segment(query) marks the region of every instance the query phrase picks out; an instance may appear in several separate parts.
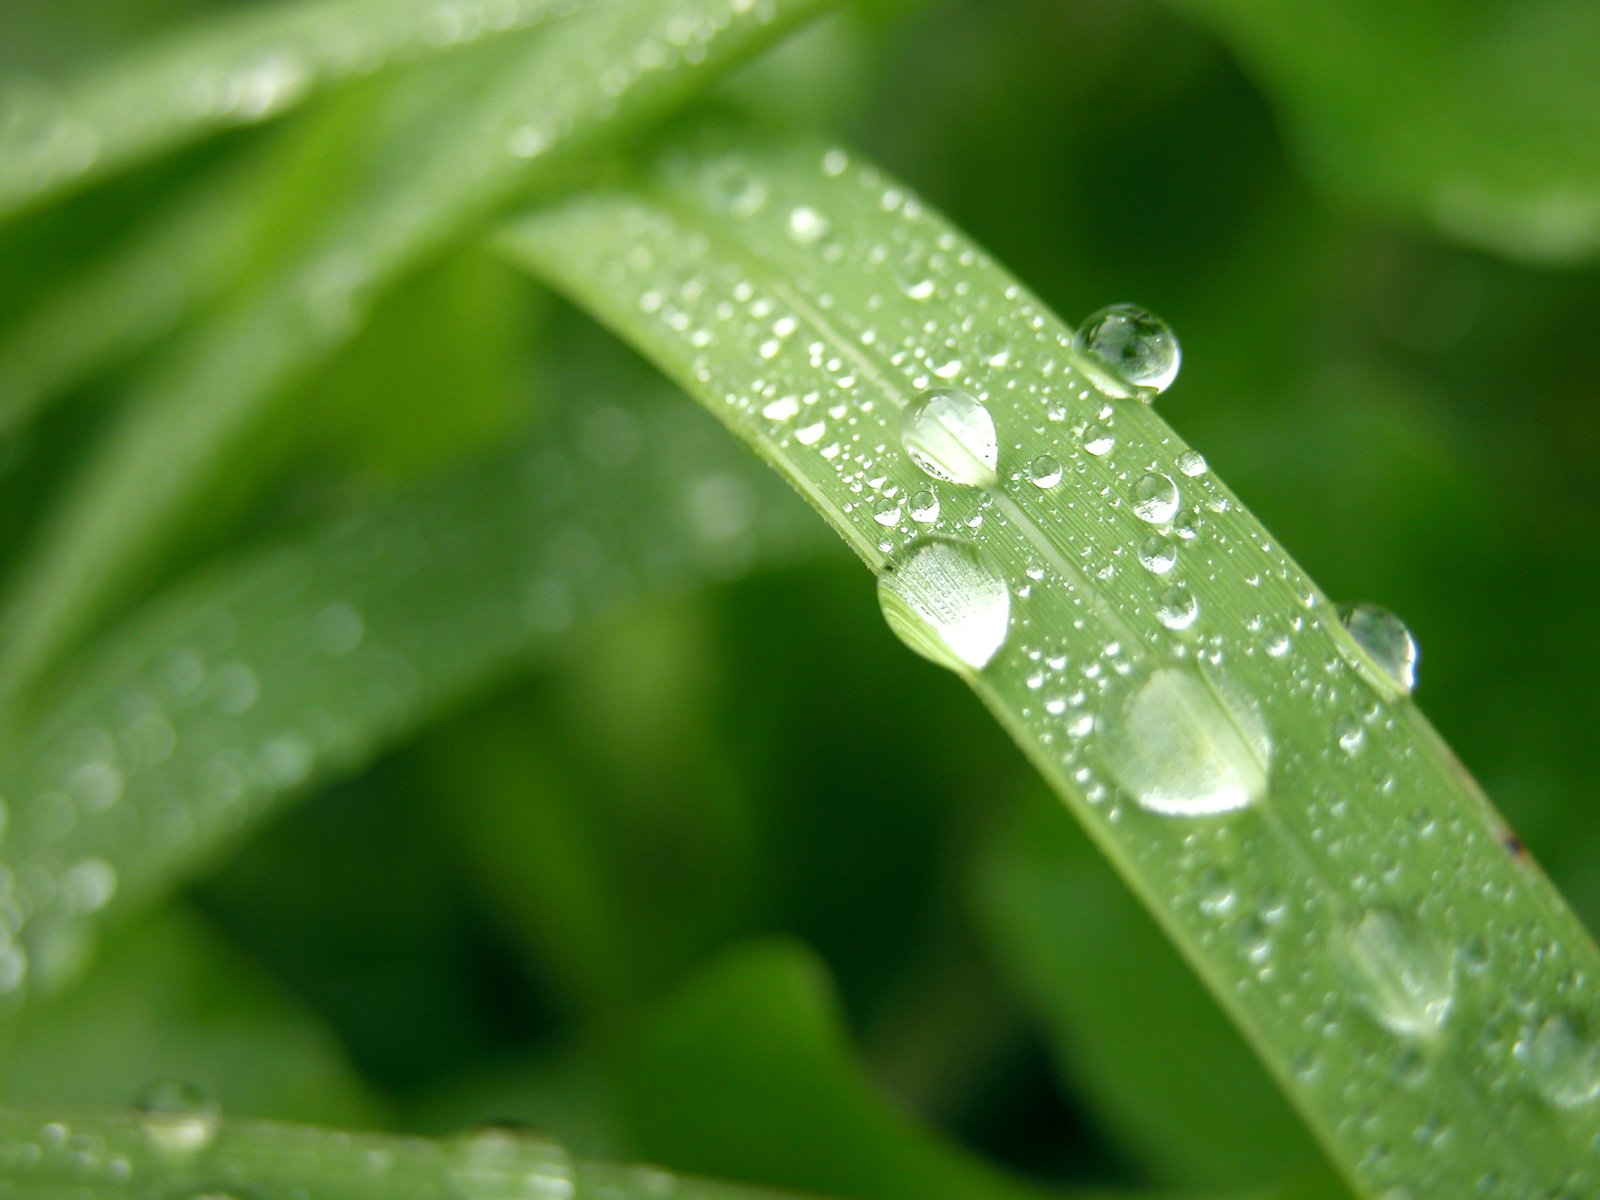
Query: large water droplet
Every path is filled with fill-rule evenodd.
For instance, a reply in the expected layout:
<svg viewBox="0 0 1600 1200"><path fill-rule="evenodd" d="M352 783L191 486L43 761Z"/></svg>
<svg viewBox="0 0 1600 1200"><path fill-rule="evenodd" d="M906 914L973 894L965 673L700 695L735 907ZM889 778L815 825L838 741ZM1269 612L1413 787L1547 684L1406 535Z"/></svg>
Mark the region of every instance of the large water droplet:
<svg viewBox="0 0 1600 1200"><path fill-rule="evenodd" d="M1060 461L1053 456L1046 454L1036 458L1029 464L1028 478L1037 488L1046 489L1054 487L1061 481L1063 470Z"/></svg>
<svg viewBox="0 0 1600 1200"><path fill-rule="evenodd" d="M1410 694L1416 683L1419 648L1411 632L1395 615L1380 607L1368 604L1355 604L1340 609L1340 619L1371 665L1380 673L1379 682L1398 689L1402 694ZM1369 667L1366 674L1374 674Z"/></svg>
<svg viewBox="0 0 1600 1200"><path fill-rule="evenodd" d="M1256 705L1225 680L1171 667L1160 669L1132 691L1113 718L1105 723L1104 750L1106 764L1115 781L1149 811L1176 816L1202 816L1242 809L1265 795L1271 743Z"/></svg>
<svg viewBox="0 0 1600 1200"><path fill-rule="evenodd" d="M1454 991L1454 970L1451 955L1433 941L1408 927L1400 916L1387 911L1368 911L1347 933L1349 958L1364 986L1358 994L1367 1010L1392 1033L1411 1038L1430 1036L1442 1026L1450 1010Z"/></svg>
<svg viewBox="0 0 1600 1200"><path fill-rule="evenodd" d="M1178 511L1180 499L1177 487L1170 477L1159 473L1149 473L1137 480L1132 490L1132 509L1140 519L1153 524L1165 524L1170 522Z"/></svg>
<svg viewBox="0 0 1600 1200"><path fill-rule="evenodd" d="M152 1083L136 1098L135 1107L142 1115L147 1136L159 1148L173 1154L192 1154L204 1149L215 1138L220 1122L220 1109L214 1101L195 1085L181 1080L165 1079Z"/></svg>
<svg viewBox="0 0 1600 1200"><path fill-rule="evenodd" d="M1600 1099L1600 1039L1585 1036L1573 1020L1557 1013L1547 1018L1517 1042L1513 1052L1526 1068L1530 1081L1549 1103L1562 1108L1572 1108Z"/></svg>
<svg viewBox="0 0 1600 1200"><path fill-rule="evenodd" d="M879 602L888 625L905 644L920 655L953 670L982 669L1003 645L1009 628L1010 593L1004 581L973 546L941 537L920 542L892 561L879 578Z"/></svg>
<svg viewBox="0 0 1600 1200"><path fill-rule="evenodd" d="M902 441L907 453L924 472L937 479L966 485L987 487L995 484L998 447L996 430L989 411L971 394L958 389L938 389L922 394L909 404L903 414Z"/></svg>
<svg viewBox="0 0 1600 1200"><path fill-rule="evenodd" d="M1176 378L1182 360L1178 341L1166 323L1146 310L1131 304L1117 304L1097 311L1085 319L1074 336L1074 346L1093 373L1096 383L1114 394L1129 397L1148 397L1165 391Z"/></svg>

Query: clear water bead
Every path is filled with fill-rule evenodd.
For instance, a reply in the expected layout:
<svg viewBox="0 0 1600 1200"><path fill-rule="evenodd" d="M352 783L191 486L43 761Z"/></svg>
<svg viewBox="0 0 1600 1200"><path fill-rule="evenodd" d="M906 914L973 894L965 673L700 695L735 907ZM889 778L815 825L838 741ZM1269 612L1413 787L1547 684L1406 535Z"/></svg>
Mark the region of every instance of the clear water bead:
<svg viewBox="0 0 1600 1200"><path fill-rule="evenodd" d="M1153 472L1143 476L1135 482L1132 493L1132 508L1136 516L1149 523L1159 525L1169 523L1179 511L1180 497L1177 487L1171 478L1163 474Z"/></svg>
<svg viewBox="0 0 1600 1200"><path fill-rule="evenodd" d="M1429 1037L1442 1026L1450 1010L1454 992L1454 969L1451 955L1424 934L1410 928L1398 914L1375 909L1364 914L1346 935L1349 957L1363 986L1359 995L1364 1005L1378 1022L1399 1036L1411 1038Z"/></svg>
<svg viewBox="0 0 1600 1200"><path fill-rule="evenodd" d="M920 395L905 408L902 421L902 443L908 455L926 474L943 481L978 487L990 487L997 481L998 443L994 422L988 410L971 394L959 389L936 389Z"/></svg>
<svg viewBox="0 0 1600 1200"><path fill-rule="evenodd" d="M929 524L936 522L940 515L941 508L938 496L932 488L924 488L916 491L911 495L908 508L909 516L918 523Z"/></svg>
<svg viewBox="0 0 1600 1200"><path fill-rule="evenodd" d="M1004 644L1009 628L1011 596L1007 585L973 545L944 538L930 538L914 545L890 562L879 578L879 603L889 627L908 647L929 660L956 671L982 669Z"/></svg>
<svg viewBox="0 0 1600 1200"><path fill-rule="evenodd" d="M1383 608L1368 604L1354 604L1340 609L1340 620L1365 655L1381 674L1380 682L1396 688L1403 694L1409 694L1415 687L1420 653L1418 645L1410 631L1398 617Z"/></svg>
<svg viewBox="0 0 1600 1200"><path fill-rule="evenodd" d="M1059 460L1050 455L1040 455L1029 464L1028 478L1037 488L1046 489L1054 487L1060 482L1064 470Z"/></svg>
<svg viewBox="0 0 1600 1200"><path fill-rule="evenodd" d="M1104 752L1106 765L1116 782L1149 811L1172 816L1205 816L1243 809L1266 795L1271 741L1256 705L1222 678L1205 677L1185 669L1169 667L1158 670L1129 694L1114 717L1105 723Z"/></svg>
<svg viewBox="0 0 1600 1200"><path fill-rule="evenodd" d="M1084 319L1074 336L1074 347L1093 371L1095 382L1114 394L1125 397L1149 397L1165 391L1177 377L1181 361L1180 347L1174 334L1165 322L1146 310L1132 304L1116 304L1097 311Z"/></svg>

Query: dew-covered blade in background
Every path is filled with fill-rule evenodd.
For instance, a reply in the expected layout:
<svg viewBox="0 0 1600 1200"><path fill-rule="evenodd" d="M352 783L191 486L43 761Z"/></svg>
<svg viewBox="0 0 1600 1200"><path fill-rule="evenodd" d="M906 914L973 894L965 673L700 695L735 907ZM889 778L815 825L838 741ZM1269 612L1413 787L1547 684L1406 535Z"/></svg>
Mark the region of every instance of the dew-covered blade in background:
<svg viewBox="0 0 1600 1200"><path fill-rule="evenodd" d="M335 212L255 290L196 330L145 378L44 523L36 549L0 615L0 703L15 698L129 588L223 475L238 466L278 400L356 331L372 298L394 279L484 216L540 170L553 168L569 154L652 116L821 7L822 0L617 0L531 35L537 40L476 77L424 127L401 126L376 156L369 186Z"/></svg>
<svg viewBox="0 0 1600 1200"><path fill-rule="evenodd" d="M385 68L530 28L551 18L607 0L280 0L227 14L199 28L187 27L110 65L93 68L79 78L59 82L26 80L12 82L0 96L0 217L47 201L127 166L222 129L259 123L284 113L320 90Z"/></svg>
<svg viewBox="0 0 1600 1200"><path fill-rule="evenodd" d="M711 127L663 154L635 185L602 190L530 214L507 229L502 245L648 354L801 490L878 575L888 624L916 650L964 677L1021 745L1231 1013L1352 1183L1365 1195L1471 1195L1486 1178L1495 1197L1596 1193L1600 1097L1600 951L1538 869L1504 843L1498 819L1416 709L1409 692L1416 647L1387 614L1339 612L1150 405L1177 369L1177 342L1162 323L1130 305L1099 309L1074 333L905 189L836 147Z"/></svg>
<svg viewBox="0 0 1600 1200"><path fill-rule="evenodd" d="M0 792L8 822L0 851L7 909L21 919L0 927L0 992L8 1002L74 976L92 950L95 927L146 906L222 855L283 803L333 774L352 771L441 709L513 670L585 617L639 596L733 574L806 544L811 528L782 485L750 470L742 454L699 415L661 406L637 409L592 401L565 414L556 431L364 515L341 518L301 541L272 548L179 585L68 665L28 726L8 730L0 756Z"/></svg>

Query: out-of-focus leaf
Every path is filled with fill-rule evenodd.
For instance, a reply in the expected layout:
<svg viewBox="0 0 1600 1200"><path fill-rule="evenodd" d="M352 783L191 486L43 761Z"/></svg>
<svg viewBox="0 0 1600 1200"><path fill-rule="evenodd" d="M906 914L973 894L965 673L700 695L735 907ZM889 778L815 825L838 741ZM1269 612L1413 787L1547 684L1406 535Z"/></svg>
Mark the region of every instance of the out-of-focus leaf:
<svg viewBox="0 0 1600 1200"><path fill-rule="evenodd" d="M233 1111L271 1118L359 1124L372 1122L380 1109L327 1031L198 920L181 909L167 909L111 940L95 970L76 987L31 1010L10 1029L0 1059L0 1093L7 1104L85 1109L124 1108L154 1080L182 1079Z"/></svg>
<svg viewBox="0 0 1600 1200"><path fill-rule="evenodd" d="M656 114L819 7L823 0L615 0L533 34L530 45L510 45L493 66L478 66L423 124L405 123L375 154L364 189L325 219L275 273L217 319L194 332L131 396L126 413L88 460L42 532L38 552L0 616L0 702L15 697L140 578L230 472L248 471L251 441L271 418L274 403L357 330L373 297L404 271L464 232L539 170L554 170L572 154Z"/></svg>
<svg viewBox="0 0 1600 1200"><path fill-rule="evenodd" d="M1264 0L1171 0L1224 38L1280 105L1301 158L1318 178L1340 193L1430 222L1457 238L1523 260L1561 262L1591 259L1600 251L1600 89L1600 8L1586 0L1494 0L1470 5L1444 0L1339 0L1293 5Z"/></svg>
<svg viewBox="0 0 1600 1200"><path fill-rule="evenodd" d="M743 456L699 418L675 409L572 405L557 432L360 517L336 521L296 543L265 550L179 585L73 664L27 726L8 730L0 757L0 790L11 816L2 855L21 931L0 946L0 994L60 979L83 959L93 928L107 916L134 911L222 853L282 802L331 774L347 772L457 698L512 670L582 617L636 595L742 570L762 553L797 546L811 533L782 489L749 477Z"/></svg>
<svg viewBox="0 0 1600 1200"><path fill-rule="evenodd" d="M591 1018L656 993L711 947L755 928L768 905L757 811L728 768L724 748L707 724L707 631L684 606L656 607L605 627L586 639L580 667L557 676L554 694L506 703L457 723L428 747L448 821L461 837L480 885L529 951L535 970L572 1013Z"/></svg>
<svg viewBox="0 0 1600 1200"><path fill-rule="evenodd" d="M328 85L459 46L517 32L584 6L584 0L283 0L254 5L173 33L112 63L99 65L66 82L16 81L0 97L0 216L49 200L60 193L218 129L261 122L282 113Z"/></svg>
<svg viewBox="0 0 1600 1200"><path fill-rule="evenodd" d="M682 1169L778 1186L877 1200L1022 1200L1042 1193L989 1167L895 1112L864 1076L848 1046L841 1013L821 965L804 949L788 942L754 945L715 964L660 1007L624 1043L617 1060L618 1102L636 1154Z"/></svg>
<svg viewBox="0 0 1600 1200"><path fill-rule="evenodd" d="M1079 830L1061 820L1050 798L1030 792L997 828L979 861L975 883L980 910L1005 968L1048 1032L1056 1055L1077 1093L1120 1140L1173 1184L1220 1186L1265 1180L1318 1155L1300 1122L1237 1033L1158 929Z"/></svg>

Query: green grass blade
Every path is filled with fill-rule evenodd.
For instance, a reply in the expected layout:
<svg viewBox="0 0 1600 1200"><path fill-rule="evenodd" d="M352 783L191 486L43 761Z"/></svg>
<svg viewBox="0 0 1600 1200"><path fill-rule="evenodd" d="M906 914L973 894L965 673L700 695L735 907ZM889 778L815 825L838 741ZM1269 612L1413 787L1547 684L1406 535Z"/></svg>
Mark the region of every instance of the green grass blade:
<svg viewBox="0 0 1600 1200"><path fill-rule="evenodd" d="M337 519L299 542L271 548L182 584L72 664L26 728L8 730L0 761L0 790L10 818L0 856L21 927L0 943L0 998L13 1001L78 973L101 922L136 912L226 851L269 814L329 775L353 770L440 709L524 664L577 620L641 594L719 576L801 543L789 497L774 481L764 490L743 478L741 457L709 423L660 410L601 405L566 418L556 433L359 517ZM607 452L593 452L596 428L607 432Z"/></svg>
<svg viewBox="0 0 1600 1200"><path fill-rule="evenodd" d="M0 699L15 697L126 590L240 456L289 388L353 334L372 295L486 214L540 169L555 169L565 156L648 117L757 49L819 5L819 0L751 4L744 0L624 0L564 21L525 52L508 55L496 70L463 82L467 94L421 129L404 124L375 156L369 186L333 214L283 266L243 300L194 333L139 389L43 529L38 553L0 616Z"/></svg>
<svg viewBox="0 0 1600 1200"><path fill-rule="evenodd" d="M211 1109L189 1112L125 1115L60 1114L0 1109L0 1196L48 1200L164 1200L172 1196L232 1196L227 1180L267 1194L337 1196L344 1200L774 1200L795 1194L675 1174L653 1167L631 1167L575 1159L555 1143L492 1127L444 1140L254 1121L220 1120ZM1288 1200L1313 1193L1288 1191L1274 1194Z"/></svg>
<svg viewBox="0 0 1600 1200"><path fill-rule="evenodd" d="M1410 701L1343 628L1330 602L1149 405L1102 391L1064 326L980 251L879 172L826 145L712 131L661 158L637 185L599 191L527 216L505 233L504 246L647 353L802 491L876 573L909 599L895 615L910 639L957 668L1022 747L1193 964L1362 1195L1501 1196L1596 1193L1600 1103L1600 951L1542 874L1506 841L1500 820ZM923 422L924 446L972 486L929 478L902 448L907 406L940 386L959 387L982 403L997 432L992 475L977 417L965 413L967 436Z"/></svg>
<svg viewBox="0 0 1600 1200"><path fill-rule="evenodd" d="M0 101L0 217L53 199L61 193L220 129L259 122L281 114L321 89L394 65L526 29L601 0L292 0L253 6L181 31L57 86L41 83L16 84Z"/></svg>

